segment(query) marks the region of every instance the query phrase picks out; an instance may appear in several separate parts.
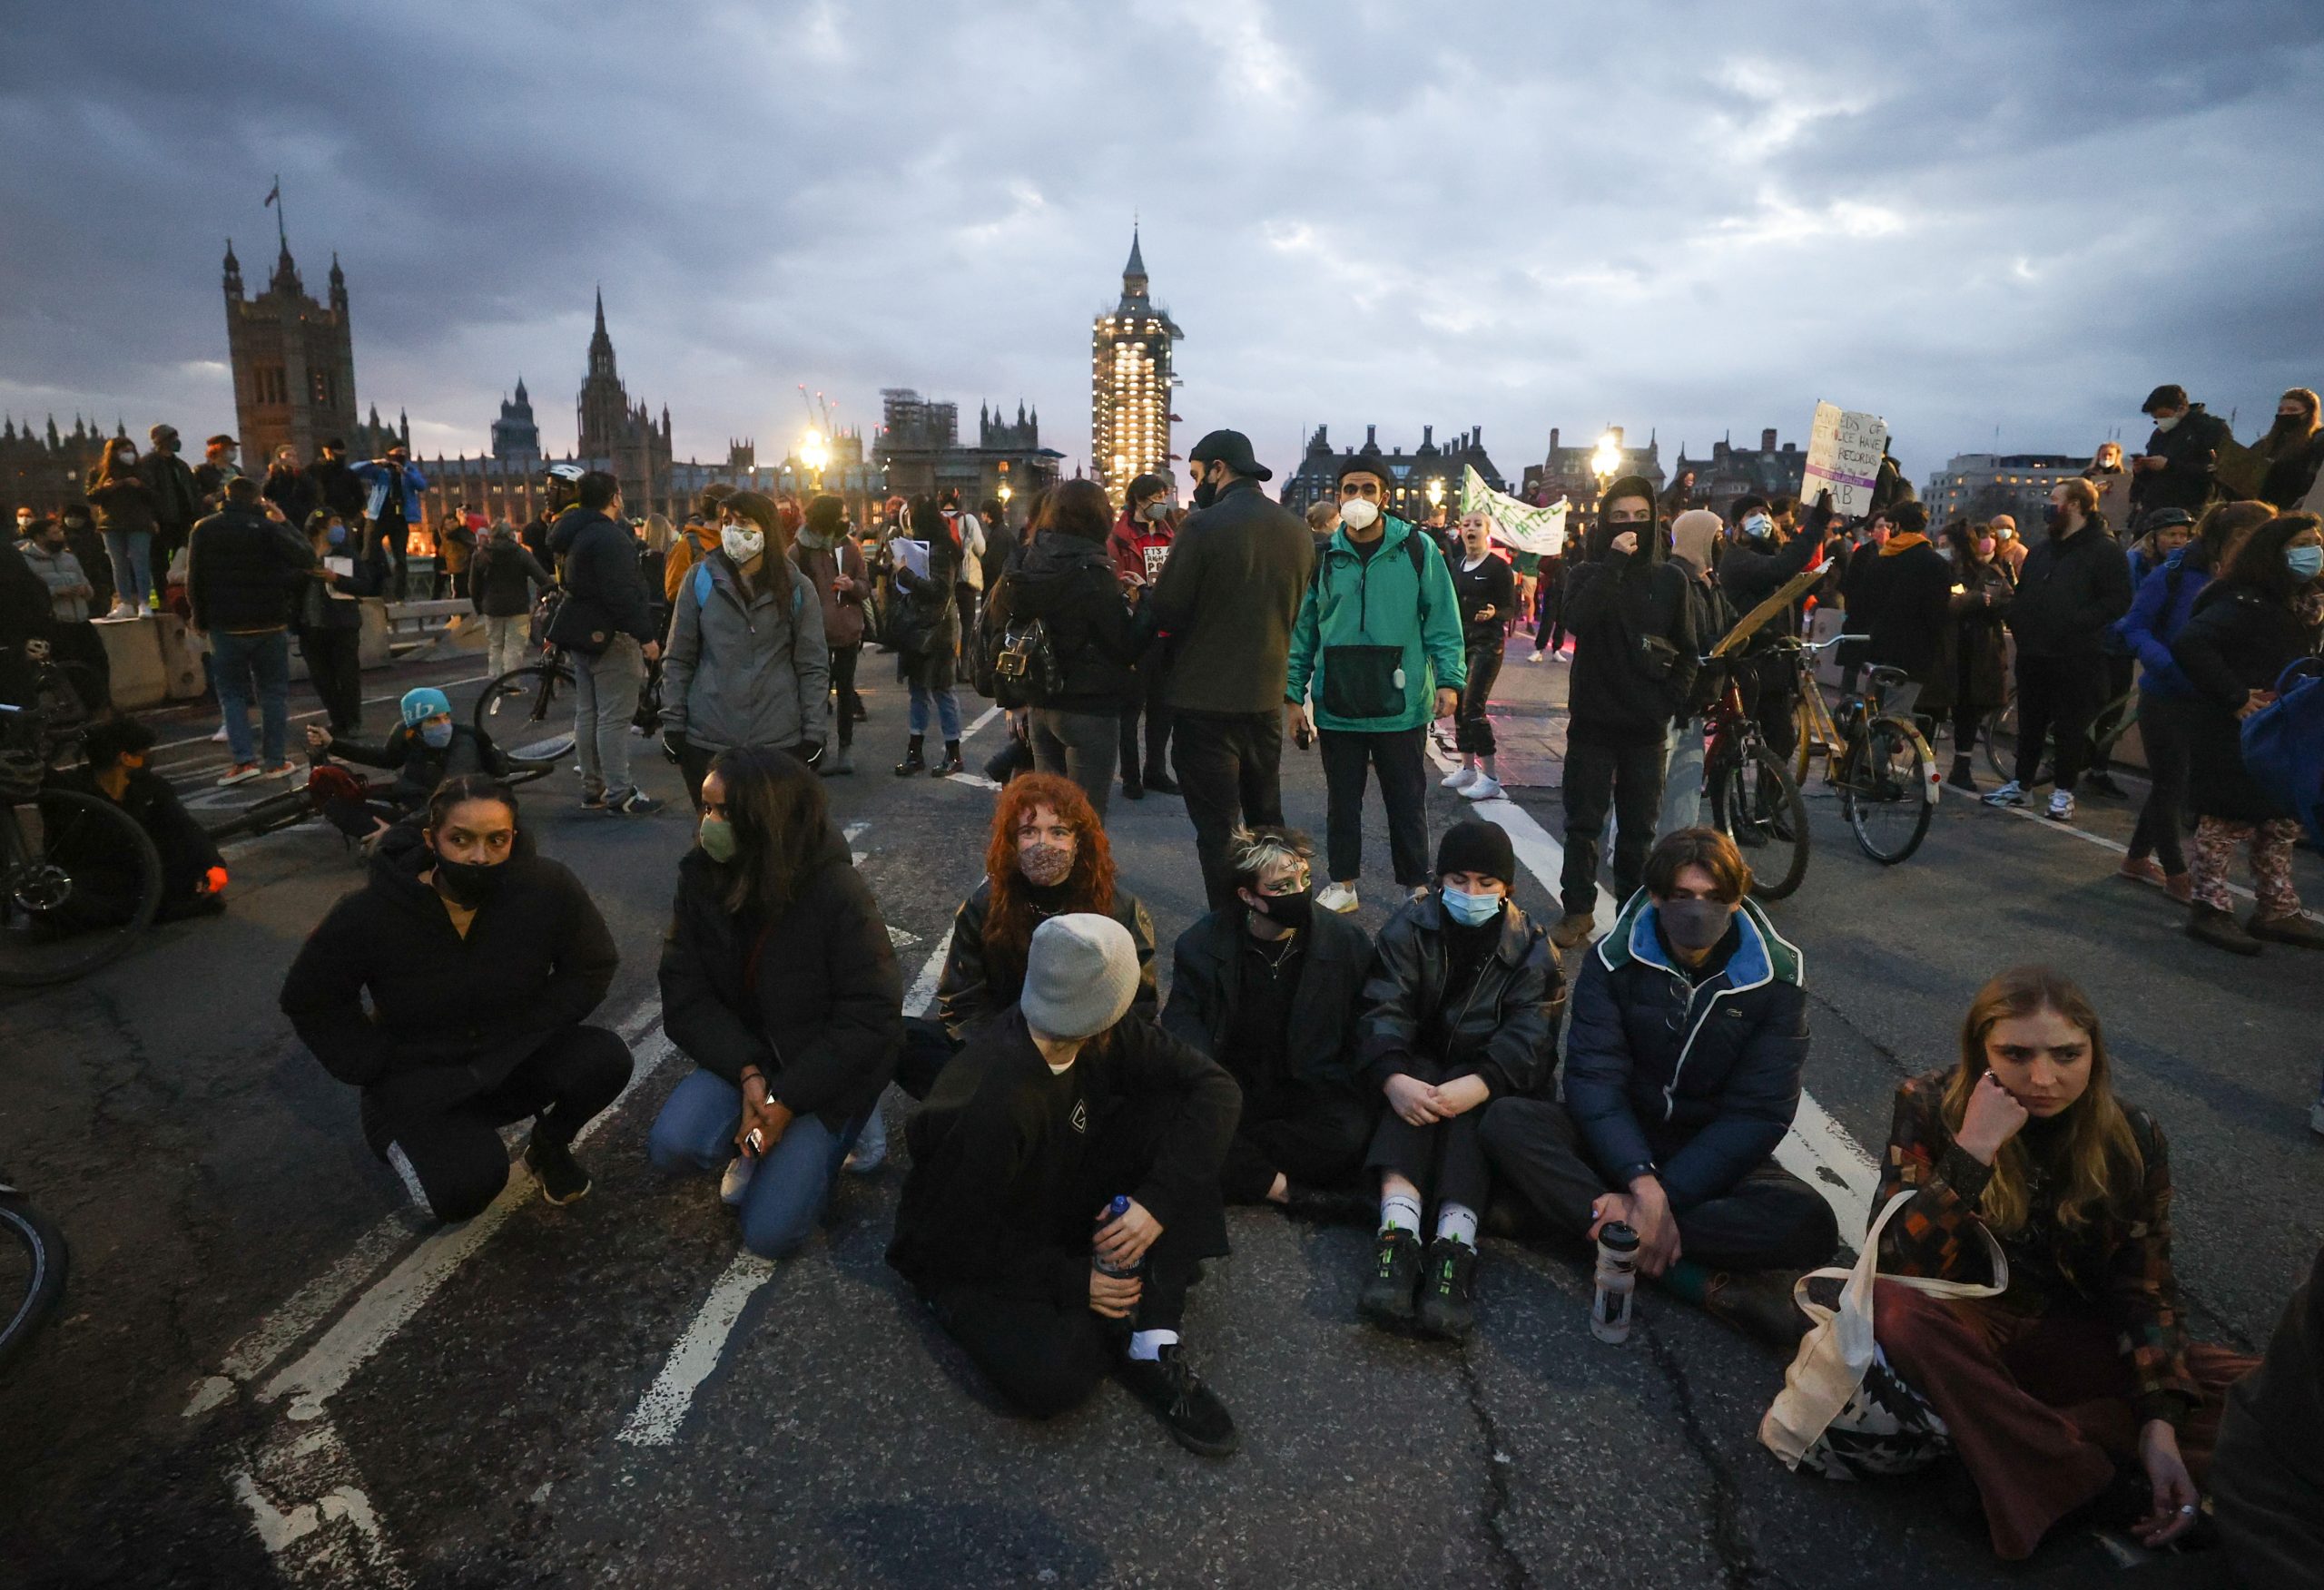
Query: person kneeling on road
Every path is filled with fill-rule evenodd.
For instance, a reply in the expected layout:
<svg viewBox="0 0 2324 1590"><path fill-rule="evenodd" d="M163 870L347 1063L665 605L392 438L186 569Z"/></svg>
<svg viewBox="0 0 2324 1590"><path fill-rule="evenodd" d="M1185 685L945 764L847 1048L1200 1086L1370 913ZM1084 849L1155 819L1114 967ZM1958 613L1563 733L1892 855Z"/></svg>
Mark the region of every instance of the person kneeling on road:
<svg viewBox="0 0 2324 1590"><path fill-rule="evenodd" d="M418 812L447 780L471 777L498 779L507 776L509 761L487 736L454 720L448 698L440 689L422 686L406 692L399 702L400 723L380 742L337 735L320 725L308 725L305 733L310 751L328 751L345 761L393 770L394 777L385 790L373 789L365 797L341 796L327 798L322 808L327 820L351 838L372 841L389 826Z"/></svg>
<svg viewBox="0 0 2324 1590"><path fill-rule="evenodd" d="M1360 1217L1369 1212L1369 1199L1332 1193L1354 1176L1372 1134L1377 1104L1360 1076L1357 1062L1362 987L1372 948L1363 931L1338 914L1317 911L1311 893L1314 849L1306 835L1277 827L1236 829L1226 854L1239 903L1197 918L1175 945L1170 999L1160 1019L1165 1030L1223 1064L1243 1091L1243 1111L1222 1174L1223 1197L1234 1205L1272 1202L1304 1219L1330 1219L1353 1201Z"/></svg>
<svg viewBox="0 0 2324 1590"><path fill-rule="evenodd" d="M1477 1226L1491 1184L1479 1125L1492 1100L1534 1094L1548 1086L1555 1070L1555 1015L1563 993L1563 974L1544 934L1508 897L1516 869L1511 840L1498 825L1471 818L1446 830L1436 855L1437 888L1399 907L1382 929L1364 992L1363 1051L1370 1075L1388 1099L1365 1163L1380 1178L1381 1211L1377 1243L1359 1296L1359 1312L1377 1324L1461 1340L1472 1325ZM1437 1201L1435 1236L1423 1255L1420 1237L1424 1203Z"/></svg>
<svg viewBox="0 0 2324 1590"><path fill-rule="evenodd" d="M228 875L221 854L208 832L185 810L169 782L148 768L156 735L143 722L126 717L103 720L84 731L86 767L56 774L57 786L96 795L123 809L153 840L161 863L162 889L153 920L164 922L222 911ZM133 857L108 855L77 859L74 869L74 893L61 914L70 926L91 928L124 924L135 915L139 881Z"/></svg>
<svg viewBox="0 0 2324 1590"><path fill-rule="evenodd" d="M395 1166L441 1221L463 1221L482 1212L505 1187L509 1164L497 1128L530 1117L536 1121L523 1157L547 1202L566 1205L587 1193L592 1181L570 1152L576 1134L626 1086L634 1063L625 1041L609 1029L583 1024L610 987L619 956L598 909L569 869L536 853L518 822L517 797L505 782L477 776L451 779L435 791L415 843L400 829L375 854L366 887L340 899L310 935L287 974L279 1005L329 1074L361 1089L361 1126L372 1150Z"/></svg>
<svg viewBox="0 0 2324 1590"><path fill-rule="evenodd" d="M725 1170L720 1195L741 1211L744 1246L765 1258L784 1257L805 1243L828 1201L837 1172L891 1076L901 1036L901 979L880 909L830 819L822 779L792 755L767 747L722 751L703 779L698 846L680 860L678 890L659 969L665 1033L698 1066L675 1088L651 1129L647 1153L657 1168L669 1172Z"/></svg>
<svg viewBox="0 0 2324 1590"><path fill-rule="evenodd" d="M1792 1273L1824 1262L1838 1245L1836 1216L1825 1199L1771 1159L1798 1106L1807 1040L1800 956L1747 896L1751 874L1730 839L1712 829L1692 828L1668 836L1648 856L1643 881L1610 933L1585 955L1576 983L1564 1064L1564 1099L1512 1099L1494 1104L1482 1127L1493 1170L1559 1234L1590 1240L1617 1221L1639 1232L1639 1268L1676 1293L1751 1332L1789 1346L1806 1326L1791 1301ZM1762 1282L1734 1271L1787 1271Z"/></svg>
<svg viewBox="0 0 2324 1590"><path fill-rule="evenodd" d="M1085 1401L1109 1367L1190 1451L1223 1458L1239 1445L1231 1415L1185 1359L1178 1340L1187 1295L1206 1259L1228 1252L1218 1178L1240 1106L1236 1083L1219 1065L1130 1012L1140 972L1128 931L1113 918L1083 912L1049 918L1032 934L1020 1001L977 1031L905 1128L911 1160L887 1259L931 1305L940 1323L1012 1407L1039 1418Z"/></svg>

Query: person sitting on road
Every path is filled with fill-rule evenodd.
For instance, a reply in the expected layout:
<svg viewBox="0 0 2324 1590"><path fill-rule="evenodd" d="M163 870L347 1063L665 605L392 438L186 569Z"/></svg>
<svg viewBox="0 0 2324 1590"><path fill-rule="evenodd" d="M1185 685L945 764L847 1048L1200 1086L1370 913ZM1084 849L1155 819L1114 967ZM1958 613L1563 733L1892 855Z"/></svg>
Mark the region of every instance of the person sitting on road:
<svg viewBox="0 0 2324 1590"><path fill-rule="evenodd" d="M2227 1387L2252 1367L2253 1359L2188 1341L2171 1251L2171 1180L2165 1138L2152 1114L2116 1097L2098 1015L2080 988L2048 967L2022 967L1999 974L1976 995L1963 1025L1956 1066L1900 1084L1875 1211L1908 1188L1915 1195L1885 1229L1881 1271L1990 1285L1989 1259L1971 1228L1983 1225L2007 1257L2007 1289L1999 1298L1945 1300L1883 1281L1875 1285L1874 1335L1889 1366L1942 1419L1981 1500L1994 1550L2005 1560L2027 1557L2053 1525L2095 1504L2093 1522L2128 1527L2150 1548L2181 1536L2198 1518L2198 1488Z"/></svg>
<svg viewBox="0 0 2324 1590"><path fill-rule="evenodd" d="M1040 1418L1084 1402L1109 1368L1190 1451L1224 1458L1239 1444L1232 1416L1184 1358L1179 1340L1187 1293L1200 1275L1200 1261L1228 1252L1218 1179L1240 1103L1234 1080L1218 1065L1132 1010L1143 977L1129 931L1112 917L1079 912L1050 918L1030 936L1020 999L978 1030L904 1130L911 1157L887 1260L931 1306L940 1324L1014 1409Z"/></svg>
<svg viewBox="0 0 2324 1590"><path fill-rule="evenodd" d="M2319 1251L2304 1283L2290 1297L2260 1367L2229 1390L2210 1473L2213 1508L2226 1557L2244 1590L2309 1590L2324 1554L2324 1251Z"/></svg>
<svg viewBox="0 0 2324 1590"><path fill-rule="evenodd" d="M1563 1097L1504 1098L1487 1111L1482 1133L1494 1171L1558 1236L1593 1242L1606 1224L1620 1222L1639 1232L1639 1270L1729 1322L1788 1347L1806 1323L1791 1302L1791 1272L1760 1281L1753 1271L1796 1272L1825 1262L1839 1244L1837 1220L1826 1199L1772 1159L1797 1109L1807 1043L1802 957L1748 895L1750 870L1728 836L1700 826L1665 837L1648 858L1643 882L1610 931L1585 955L1575 983L1564 1063Z"/></svg>
<svg viewBox="0 0 2324 1590"><path fill-rule="evenodd" d="M1221 1063L1243 1090L1243 1110L1223 1171L1223 1196L1230 1204L1272 1203L1296 1216L1318 1220L1338 1215L1350 1200L1333 1195L1354 1176L1372 1135L1377 1106L1358 1071L1358 1043L1363 985L1372 950L1365 934L1338 913L1317 911L1311 890L1314 846L1306 835L1279 827L1236 829L1227 850L1238 903L1199 918L1175 944L1170 998L1160 1017L1163 1029Z"/></svg>
<svg viewBox="0 0 2324 1590"><path fill-rule="evenodd" d="M939 1020L955 1049L976 1025L1015 1003L1023 982L1027 947L1039 922L1053 916L1088 912L1111 916L1130 934L1138 967L1135 1013L1150 1021L1159 1006L1153 967L1154 932L1148 913L1134 894L1117 884L1114 859L1103 827L1080 788L1059 775L1035 772L1012 779L997 800L986 857L986 876L958 909L937 992Z"/></svg>
<svg viewBox="0 0 2324 1590"><path fill-rule="evenodd" d="M675 599L663 676L662 734L666 746L677 757L691 797L700 806L699 789L714 754L738 746L767 746L786 751L811 768L820 760L825 741L829 668L822 602L806 576L794 565L773 502L756 492L737 492L722 504L721 547L697 562Z"/></svg>
<svg viewBox="0 0 2324 1590"><path fill-rule="evenodd" d="M504 781L475 775L448 779L428 800L424 828L406 843L400 833L374 856L366 887L340 899L309 937L286 976L279 1004L301 1039L331 1076L361 1089L361 1128L372 1151L393 1165L439 1220L456 1222L479 1214L504 1189L510 1163L497 1129L529 1116L535 1123L523 1158L547 1202L566 1205L588 1192L592 1180L571 1153L576 1134L623 1092L634 1065L627 1044L611 1029L585 1024L609 989L620 957L587 890L563 865L537 854L519 823L517 797Z"/></svg>
<svg viewBox="0 0 2324 1590"><path fill-rule="evenodd" d="M1555 1073L1555 1012L1563 996L1563 973L1544 933L1510 898L1516 867L1511 840L1498 825L1472 818L1449 828L1439 844L1436 888L1402 905L1381 929L1364 993L1363 1055L1370 1076L1387 1099L1365 1162L1378 1174L1381 1202L1378 1237L1359 1296L1359 1313L1376 1324L1461 1340L1472 1325L1477 1229L1491 1183L1480 1127L1487 1105L1496 1099L1541 1093ZM1423 1255L1420 1234L1425 1205L1436 1203L1435 1236Z"/></svg>
<svg viewBox="0 0 2324 1590"><path fill-rule="evenodd" d="M665 1034L697 1066L668 1096L648 1135L648 1158L664 1172L725 1170L720 1196L740 1210L743 1246L766 1258L783 1258L803 1245L820 1220L838 1169L892 1075L901 1035L901 980L878 904L852 865L847 844L831 823L822 779L783 751L754 746L721 751L705 774L697 845L684 856L659 972Z"/></svg>
<svg viewBox="0 0 2324 1590"><path fill-rule="evenodd" d="M330 752L346 761L392 770L395 776L386 787L372 786L363 797L334 796L324 802L325 819L350 838L374 841L388 827L419 811L445 780L474 775L497 779L507 775L509 761L487 735L454 720L448 697L438 688L424 686L407 691L399 702L400 723L380 742L336 735L325 727L310 724L304 732L311 752Z"/></svg>
<svg viewBox="0 0 2324 1590"><path fill-rule="evenodd" d="M161 863L162 891L153 921L163 922L223 911L228 872L214 841L181 803L172 785L148 767L156 738L153 730L135 719L119 716L92 724L82 735L87 765L54 775L57 786L96 795L123 809L153 840ZM63 912L51 917L61 928L85 928L123 925L133 918L141 879L131 857L77 857L73 870L74 895Z"/></svg>

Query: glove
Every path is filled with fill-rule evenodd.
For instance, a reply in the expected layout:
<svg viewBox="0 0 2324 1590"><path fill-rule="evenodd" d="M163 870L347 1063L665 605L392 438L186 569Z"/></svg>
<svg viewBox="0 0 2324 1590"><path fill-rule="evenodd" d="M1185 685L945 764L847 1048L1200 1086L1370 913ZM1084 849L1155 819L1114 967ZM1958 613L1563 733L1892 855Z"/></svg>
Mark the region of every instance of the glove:
<svg viewBox="0 0 2324 1590"><path fill-rule="evenodd" d="M795 747L793 754L803 763L811 768L817 765L823 752L823 742L818 740L803 740Z"/></svg>

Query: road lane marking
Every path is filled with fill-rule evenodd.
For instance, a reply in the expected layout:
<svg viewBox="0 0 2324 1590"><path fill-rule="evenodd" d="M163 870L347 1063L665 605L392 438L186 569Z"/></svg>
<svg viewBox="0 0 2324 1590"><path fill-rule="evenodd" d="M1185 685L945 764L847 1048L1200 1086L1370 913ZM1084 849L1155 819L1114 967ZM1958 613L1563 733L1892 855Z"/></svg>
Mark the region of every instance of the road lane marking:
<svg viewBox="0 0 2324 1590"><path fill-rule="evenodd" d="M745 1250L738 1252L713 1286L703 1305L672 1350L654 1384L646 1391L615 1438L634 1446L667 1446L673 1442L700 1386L715 1370L735 1327L753 1296L774 1276L775 1263Z"/></svg>
<svg viewBox="0 0 2324 1590"><path fill-rule="evenodd" d="M151 749L156 753L186 745L212 743L216 730L182 739L159 742ZM487 682L493 675L486 674L445 682L434 687L448 690L469 683ZM320 707L287 716L286 722L296 722L325 715L327 709ZM399 702L402 692L381 696L364 698L362 705L378 705ZM211 715L205 708L204 717Z"/></svg>
<svg viewBox="0 0 2324 1590"><path fill-rule="evenodd" d="M1997 806L1987 808L2034 823L2046 829L2058 831L2122 856L2128 856L2127 845L2079 827L2072 822L2050 820L2043 813L2027 807ZM2231 895L2256 903L2256 896L2249 888L2230 882L2225 886ZM2324 924L2324 916L2314 910L2303 909L2300 914L2310 921Z"/></svg>
<svg viewBox="0 0 2324 1590"><path fill-rule="evenodd" d="M1816 1190L1834 1210L1843 1242L1856 1251L1877 1187L1877 1167L1871 1155L1803 1087L1795 1117L1774 1153L1777 1163ZM1504 829L1519 860L1553 898L1559 898L1564 852L1561 844L1528 812L1505 795L1487 800L1467 802L1479 816ZM1619 905L1601 883L1596 887L1596 912L1610 926L1620 918ZM1433 759L1447 771L1456 763L1432 743L1429 749Z"/></svg>
<svg viewBox="0 0 2324 1590"><path fill-rule="evenodd" d="M964 730L960 737L963 742L973 736L1002 713L1003 710L997 704L990 707Z"/></svg>

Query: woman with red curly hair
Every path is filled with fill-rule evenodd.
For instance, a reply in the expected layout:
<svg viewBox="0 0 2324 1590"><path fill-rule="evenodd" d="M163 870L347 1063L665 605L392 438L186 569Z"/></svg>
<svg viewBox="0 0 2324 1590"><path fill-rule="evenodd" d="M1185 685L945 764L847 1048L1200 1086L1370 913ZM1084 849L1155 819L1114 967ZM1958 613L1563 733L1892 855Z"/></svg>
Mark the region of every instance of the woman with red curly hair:
<svg viewBox="0 0 2324 1590"><path fill-rule="evenodd" d="M1034 929L1050 917L1080 912L1111 916L1131 933L1138 965L1138 983L1130 1015L1152 1020L1157 1010L1153 924L1135 895L1119 886L1105 829L1084 791L1068 780L1052 773L1030 773L1010 780L997 800L986 859L986 877L958 910L938 991L938 1016L955 1049L981 1020L1015 1004L1021 991L1029 942Z"/></svg>

